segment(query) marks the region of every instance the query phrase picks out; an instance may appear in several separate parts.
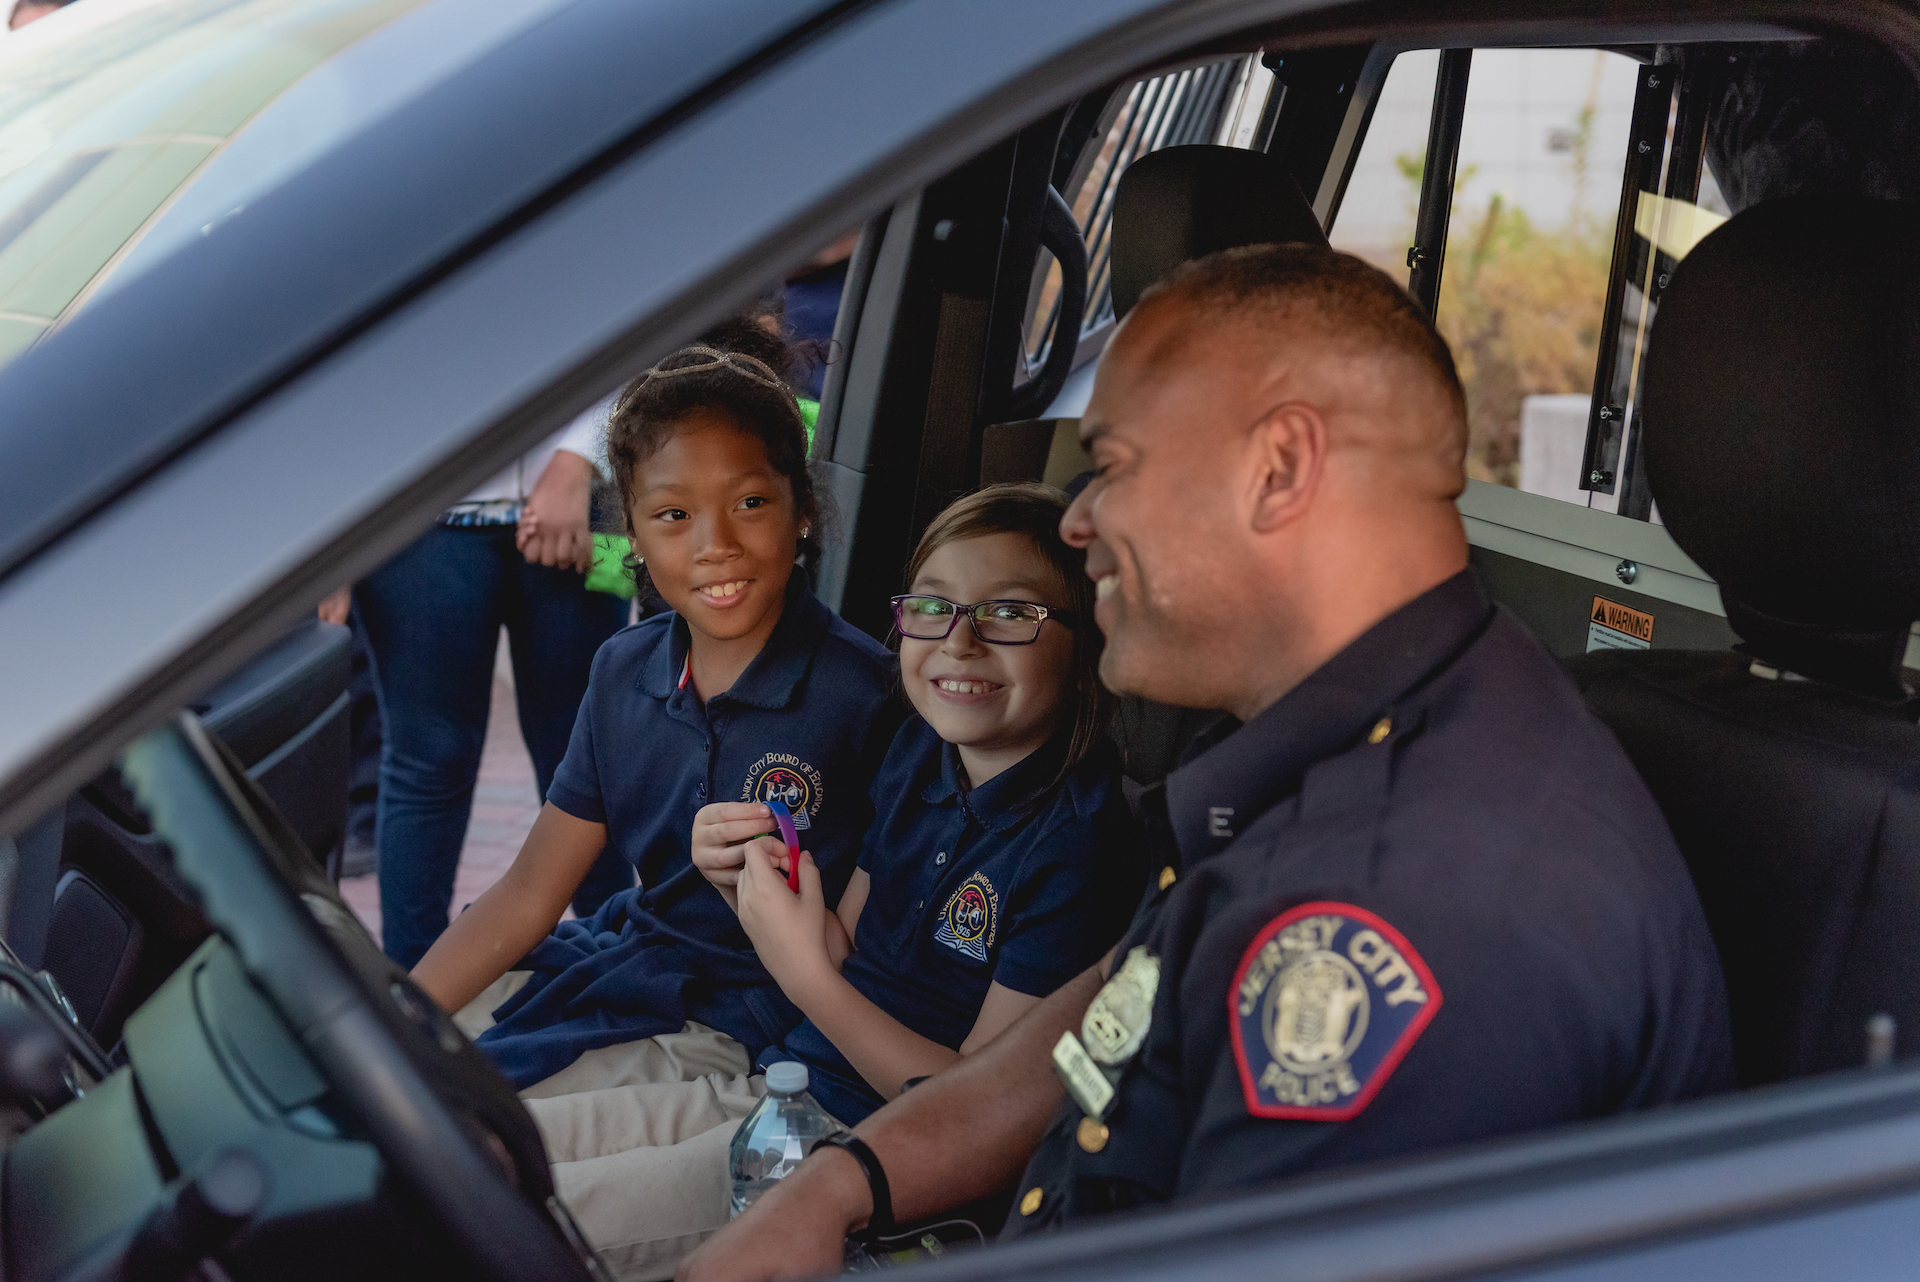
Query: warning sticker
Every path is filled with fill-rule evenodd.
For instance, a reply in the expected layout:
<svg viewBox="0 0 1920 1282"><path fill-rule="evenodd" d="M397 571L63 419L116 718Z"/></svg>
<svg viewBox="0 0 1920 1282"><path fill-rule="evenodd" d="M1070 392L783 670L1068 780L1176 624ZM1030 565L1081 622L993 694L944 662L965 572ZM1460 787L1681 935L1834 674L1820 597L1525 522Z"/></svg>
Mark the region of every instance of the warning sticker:
<svg viewBox="0 0 1920 1282"><path fill-rule="evenodd" d="M1624 649L1641 650L1650 648L1655 618L1651 613L1633 609L1596 595L1593 600L1586 647L1586 653L1607 649Z"/></svg>

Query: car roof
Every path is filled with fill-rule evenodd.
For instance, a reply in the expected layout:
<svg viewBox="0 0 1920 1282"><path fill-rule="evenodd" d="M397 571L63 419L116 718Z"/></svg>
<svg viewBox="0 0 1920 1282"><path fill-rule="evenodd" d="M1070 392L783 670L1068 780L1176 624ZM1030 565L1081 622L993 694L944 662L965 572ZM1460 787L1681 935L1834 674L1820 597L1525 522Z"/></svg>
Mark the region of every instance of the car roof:
<svg viewBox="0 0 1920 1282"><path fill-rule="evenodd" d="M850 6L823 0L710 0L641 4L626 0L573 0L527 28L514 30L439 83L394 108L67 323L0 371L0 579L89 510L127 487L354 326L418 290L664 127L680 111L802 40L822 16ZM368 39L404 39L412 33L387 28Z"/></svg>

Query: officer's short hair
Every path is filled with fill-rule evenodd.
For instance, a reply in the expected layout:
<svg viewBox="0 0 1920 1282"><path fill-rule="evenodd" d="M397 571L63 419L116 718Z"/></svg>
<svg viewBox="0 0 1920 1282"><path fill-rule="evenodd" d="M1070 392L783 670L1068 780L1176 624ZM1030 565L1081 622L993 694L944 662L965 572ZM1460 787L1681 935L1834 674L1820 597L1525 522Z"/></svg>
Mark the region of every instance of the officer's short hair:
<svg viewBox="0 0 1920 1282"><path fill-rule="evenodd" d="M1356 256L1314 245L1294 243L1257 245L1226 250L1186 262L1142 294L1142 301L1161 294L1179 294L1219 313L1265 312L1301 316L1321 339L1373 353L1385 351L1401 357L1428 373L1450 401L1464 433L1466 401L1449 347L1419 303L1385 273Z"/></svg>

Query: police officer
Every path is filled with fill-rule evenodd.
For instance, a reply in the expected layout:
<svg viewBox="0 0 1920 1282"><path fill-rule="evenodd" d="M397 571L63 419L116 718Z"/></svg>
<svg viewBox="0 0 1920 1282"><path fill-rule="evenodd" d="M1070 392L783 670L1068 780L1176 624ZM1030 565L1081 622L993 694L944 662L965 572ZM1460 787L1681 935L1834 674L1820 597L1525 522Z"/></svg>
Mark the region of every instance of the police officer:
<svg viewBox="0 0 1920 1282"><path fill-rule="evenodd" d="M1232 250L1183 266L1141 301L1109 347L1081 430L1097 472L1062 524L1096 580L1108 685L1163 702L1231 713L1142 804L1157 870L1146 903L1104 967L1069 984L980 1051L875 1114L835 1151L821 1151L686 1264L688 1278L746 1279L833 1271L845 1232L891 1218L909 1223L1018 1182L1009 1236L1107 1211L1230 1190L1310 1171L1678 1100L1732 1086L1726 1002L1713 946L1680 855L1644 786L1548 652L1486 598L1472 576L1454 499L1464 487L1465 404L1449 353L1418 307L1383 274L1347 255L1299 245Z"/></svg>

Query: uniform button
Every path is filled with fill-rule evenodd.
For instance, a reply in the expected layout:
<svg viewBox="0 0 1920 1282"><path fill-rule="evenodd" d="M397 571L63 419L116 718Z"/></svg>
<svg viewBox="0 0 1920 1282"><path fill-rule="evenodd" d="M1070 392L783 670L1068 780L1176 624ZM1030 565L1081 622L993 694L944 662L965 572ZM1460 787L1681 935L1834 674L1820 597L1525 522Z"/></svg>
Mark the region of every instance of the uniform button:
<svg viewBox="0 0 1920 1282"><path fill-rule="evenodd" d="M1392 722L1390 718L1382 717L1368 734L1368 743L1374 745L1381 743L1392 732Z"/></svg>
<svg viewBox="0 0 1920 1282"><path fill-rule="evenodd" d="M707 789L705 785L700 785L697 790L698 798L705 799L707 793Z"/></svg>
<svg viewBox="0 0 1920 1282"><path fill-rule="evenodd" d="M924 898L916 903L916 911L919 910L924 909L925 903Z"/></svg>
<svg viewBox="0 0 1920 1282"><path fill-rule="evenodd" d="M1077 1141L1082 1149L1091 1154L1100 1153L1105 1147L1111 1134L1108 1126L1092 1117L1083 1117L1077 1129Z"/></svg>
<svg viewBox="0 0 1920 1282"><path fill-rule="evenodd" d="M935 861L937 865L944 865L947 861L948 857L946 852L942 851L937 854Z"/></svg>
<svg viewBox="0 0 1920 1282"><path fill-rule="evenodd" d="M1023 1197L1020 1203L1020 1211L1023 1216L1032 1216L1041 1206L1044 1199L1043 1189L1037 1186L1028 1191Z"/></svg>
<svg viewBox="0 0 1920 1282"><path fill-rule="evenodd" d="M1163 892L1173 885L1177 879L1177 874L1174 868L1170 865L1163 868L1158 878L1158 889Z"/></svg>

